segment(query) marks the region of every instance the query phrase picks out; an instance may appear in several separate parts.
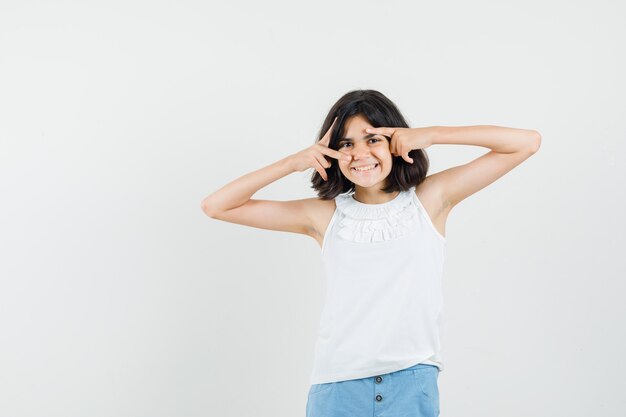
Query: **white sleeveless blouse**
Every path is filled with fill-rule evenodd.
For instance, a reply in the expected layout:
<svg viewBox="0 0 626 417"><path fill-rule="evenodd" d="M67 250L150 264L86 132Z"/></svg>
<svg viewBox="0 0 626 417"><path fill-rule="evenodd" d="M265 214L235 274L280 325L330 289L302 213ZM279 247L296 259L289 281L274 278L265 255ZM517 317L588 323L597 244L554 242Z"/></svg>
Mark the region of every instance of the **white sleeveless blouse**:
<svg viewBox="0 0 626 417"><path fill-rule="evenodd" d="M407 191L401 191L393 200L380 204L365 204L353 199L353 193L335 197L336 209L327 228L322 245L322 255L326 276L326 298L320 322L310 383L315 384L362 378L393 372L421 363L435 365L443 372L443 364L440 351L440 337L442 329L442 275L444 258L445 238L436 229L415 193L415 186Z"/></svg>

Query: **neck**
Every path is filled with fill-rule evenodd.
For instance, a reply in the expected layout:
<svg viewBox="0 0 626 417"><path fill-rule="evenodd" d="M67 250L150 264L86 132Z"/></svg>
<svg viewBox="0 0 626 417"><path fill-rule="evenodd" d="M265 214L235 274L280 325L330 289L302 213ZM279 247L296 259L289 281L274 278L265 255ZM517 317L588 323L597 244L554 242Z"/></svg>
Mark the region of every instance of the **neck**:
<svg viewBox="0 0 626 417"><path fill-rule="evenodd" d="M372 187L367 188L363 187L355 186L354 198L358 201L365 204L380 204L385 203L392 200L399 195L399 191L391 193L387 193L379 189Z"/></svg>

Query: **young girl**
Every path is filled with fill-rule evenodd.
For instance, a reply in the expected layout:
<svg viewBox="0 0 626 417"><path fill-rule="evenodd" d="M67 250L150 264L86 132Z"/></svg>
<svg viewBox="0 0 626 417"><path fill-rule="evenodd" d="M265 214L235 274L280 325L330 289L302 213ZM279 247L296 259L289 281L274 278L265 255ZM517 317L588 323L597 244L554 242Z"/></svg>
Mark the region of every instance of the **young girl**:
<svg viewBox="0 0 626 417"><path fill-rule="evenodd" d="M206 198L202 204L203 211L212 218L259 228L305 234L315 239L320 246L327 276L326 301L321 318L306 408L306 417L417 416L439 416L438 374L443 370L440 341L443 302L441 281L444 257L446 219L452 208L464 199L500 178L538 150L541 138L537 131L491 126L409 128L397 107L379 91L357 89L342 96L329 111L315 144L266 167L238 178ZM256 191L293 172L314 168L312 183L319 197L290 201L251 200ZM427 176L429 162L424 149L433 144L461 144L488 147L490 151L471 162Z"/></svg>

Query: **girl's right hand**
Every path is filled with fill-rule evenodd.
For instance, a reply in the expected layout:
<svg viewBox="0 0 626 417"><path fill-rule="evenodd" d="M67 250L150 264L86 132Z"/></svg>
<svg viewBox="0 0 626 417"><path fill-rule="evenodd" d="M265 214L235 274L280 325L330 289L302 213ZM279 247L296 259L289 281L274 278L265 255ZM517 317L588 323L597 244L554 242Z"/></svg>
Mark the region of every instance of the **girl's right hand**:
<svg viewBox="0 0 626 417"><path fill-rule="evenodd" d="M293 168L297 171L303 171L310 168L314 168L326 182L328 179L325 169L331 167L331 162L325 158L325 155L337 159L349 161L351 160L350 156L328 147L333 128L337 120L337 116L322 139L310 147L303 150L288 157Z"/></svg>

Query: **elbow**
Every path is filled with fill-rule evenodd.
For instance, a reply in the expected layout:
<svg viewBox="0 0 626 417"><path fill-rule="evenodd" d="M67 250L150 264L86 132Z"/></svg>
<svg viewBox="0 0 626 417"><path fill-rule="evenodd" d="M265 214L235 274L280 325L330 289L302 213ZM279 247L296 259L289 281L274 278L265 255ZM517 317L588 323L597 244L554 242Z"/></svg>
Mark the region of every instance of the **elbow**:
<svg viewBox="0 0 626 417"><path fill-rule="evenodd" d="M532 153L536 153L539 149L541 145L541 139L542 141L541 134L537 131L533 130L532 133L533 138L531 142L530 148Z"/></svg>
<svg viewBox="0 0 626 417"><path fill-rule="evenodd" d="M211 209L211 205L206 199L202 201L201 205L201 209L203 212L203 213L212 218L215 218L215 212Z"/></svg>

